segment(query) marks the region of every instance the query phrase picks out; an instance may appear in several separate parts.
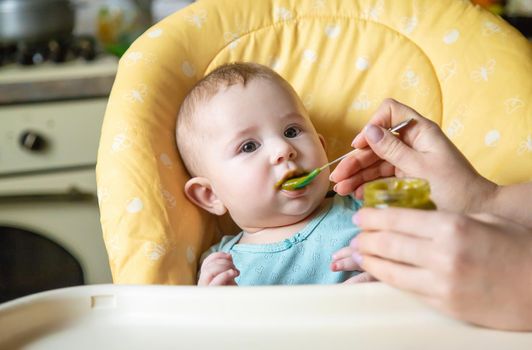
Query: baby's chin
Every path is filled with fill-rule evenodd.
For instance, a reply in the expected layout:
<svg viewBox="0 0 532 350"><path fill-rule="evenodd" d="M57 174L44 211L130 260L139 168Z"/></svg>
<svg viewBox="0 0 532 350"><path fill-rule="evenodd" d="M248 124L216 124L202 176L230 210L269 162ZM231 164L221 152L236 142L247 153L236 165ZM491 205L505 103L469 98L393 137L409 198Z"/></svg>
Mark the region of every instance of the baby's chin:
<svg viewBox="0 0 532 350"><path fill-rule="evenodd" d="M237 213L231 212L229 213L237 225L242 228L255 228L256 230L293 225L298 223L314 215L320 211L320 205L324 203L325 197L329 188L329 181L317 181L309 186L297 191L280 191L274 196L280 196L281 200L277 199L272 201L270 206L265 206L261 208L253 208L255 209L246 208L246 214L253 211L254 217L249 217L249 215L243 215L239 218Z"/></svg>
<svg viewBox="0 0 532 350"><path fill-rule="evenodd" d="M303 216L305 217L309 215L323 203L329 187L319 186L311 186L313 185L294 191L282 190L279 194L285 198L285 200L281 208L279 208L279 212L284 214L288 217L298 217Z"/></svg>
<svg viewBox="0 0 532 350"><path fill-rule="evenodd" d="M315 203L293 203L295 202L290 203L282 208L277 210L266 217L258 217L253 220L249 220L244 224L238 226L242 228L246 227L258 230L266 228L275 228L294 225L313 217L320 211L320 204L324 201L320 201Z"/></svg>

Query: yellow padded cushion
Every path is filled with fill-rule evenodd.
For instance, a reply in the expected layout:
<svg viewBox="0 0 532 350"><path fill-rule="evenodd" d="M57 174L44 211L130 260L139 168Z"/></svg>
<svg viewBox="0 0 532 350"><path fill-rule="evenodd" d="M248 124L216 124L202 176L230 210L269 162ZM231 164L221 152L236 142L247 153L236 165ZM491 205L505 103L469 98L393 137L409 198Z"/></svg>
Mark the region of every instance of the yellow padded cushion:
<svg viewBox="0 0 532 350"><path fill-rule="evenodd" d="M194 284L199 256L218 238L220 231L217 220L201 211L186 200L182 188L188 176L178 156L174 133L178 109L185 95L195 82L219 64L232 61L252 61L271 66L292 83L300 95L318 129L327 139L331 159L349 149L349 144L384 98L392 97L413 107L427 117L437 122L482 175L500 184L507 184L532 180L532 50L526 39L501 19L465 1L455 0L360 0L356 1L334 0L202 0L163 20L141 36L122 58L105 117L100 144L97 173L102 224L114 280L118 283Z"/></svg>

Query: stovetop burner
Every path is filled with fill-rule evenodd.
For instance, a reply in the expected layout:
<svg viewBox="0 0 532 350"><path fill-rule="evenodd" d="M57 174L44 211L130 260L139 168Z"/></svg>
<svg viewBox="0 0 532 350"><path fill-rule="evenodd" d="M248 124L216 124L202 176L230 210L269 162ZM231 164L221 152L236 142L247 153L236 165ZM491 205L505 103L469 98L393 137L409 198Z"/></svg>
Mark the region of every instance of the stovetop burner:
<svg viewBox="0 0 532 350"><path fill-rule="evenodd" d="M3 45L0 44L0 66L13 63L17 63L23 65L37 65L49 61L49 62L60 63L81 58L87 61L91 61L96 58L98 51L97 45L95 39L89 36L73 36L66 38L60 38L54 39L44 42L20 42L15 44Z"/></svg>

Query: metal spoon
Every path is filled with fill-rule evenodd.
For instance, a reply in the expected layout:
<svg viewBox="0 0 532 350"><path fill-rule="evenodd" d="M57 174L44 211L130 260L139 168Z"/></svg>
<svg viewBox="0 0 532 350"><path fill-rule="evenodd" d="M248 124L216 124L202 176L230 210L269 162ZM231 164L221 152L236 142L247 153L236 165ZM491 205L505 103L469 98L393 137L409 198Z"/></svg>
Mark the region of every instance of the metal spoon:
<svg viewBox="0 0 532 350"><path fill-rule="evenodd" d="M323 170L349 156L358 149L355 149L320 167L313 170L309 173L300 177L293 178L289 179L282 183L280 187L284 190L294 191L303 188L312 182L321 172ZM391 133L397 134L397 130L398 131L409 124L414 118L410 118L388 129Z"/></svg>

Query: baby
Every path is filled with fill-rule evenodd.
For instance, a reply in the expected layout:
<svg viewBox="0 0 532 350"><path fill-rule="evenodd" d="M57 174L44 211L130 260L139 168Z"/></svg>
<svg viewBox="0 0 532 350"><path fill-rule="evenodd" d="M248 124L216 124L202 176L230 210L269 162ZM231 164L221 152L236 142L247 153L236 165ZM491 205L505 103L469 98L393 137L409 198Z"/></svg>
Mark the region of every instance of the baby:
<svg viewBox="0 0 532 350"><path fill-rule="evenodd" d="M302 103L293 88L277 73L262 65L250 63L234 63L218 67L195 85L185 99L179 112L176 133L178 148L184 163L192 177L185 185L185 194L193 203L215 215L222 215L228 212L234 221L242 230L237 236L224 236L220 243L212 247L202 264L198 284L211 285L329 284L342 282L359 273L342 261L350 261L350 251L343 249L358 232L350 219L361 204L350 197L325 198L329 187L329 169L325 170L308 186L300 190L290 191L281 189L280 184L287 179L301 175L328 162L323 137L317 133Z"/></svg>

